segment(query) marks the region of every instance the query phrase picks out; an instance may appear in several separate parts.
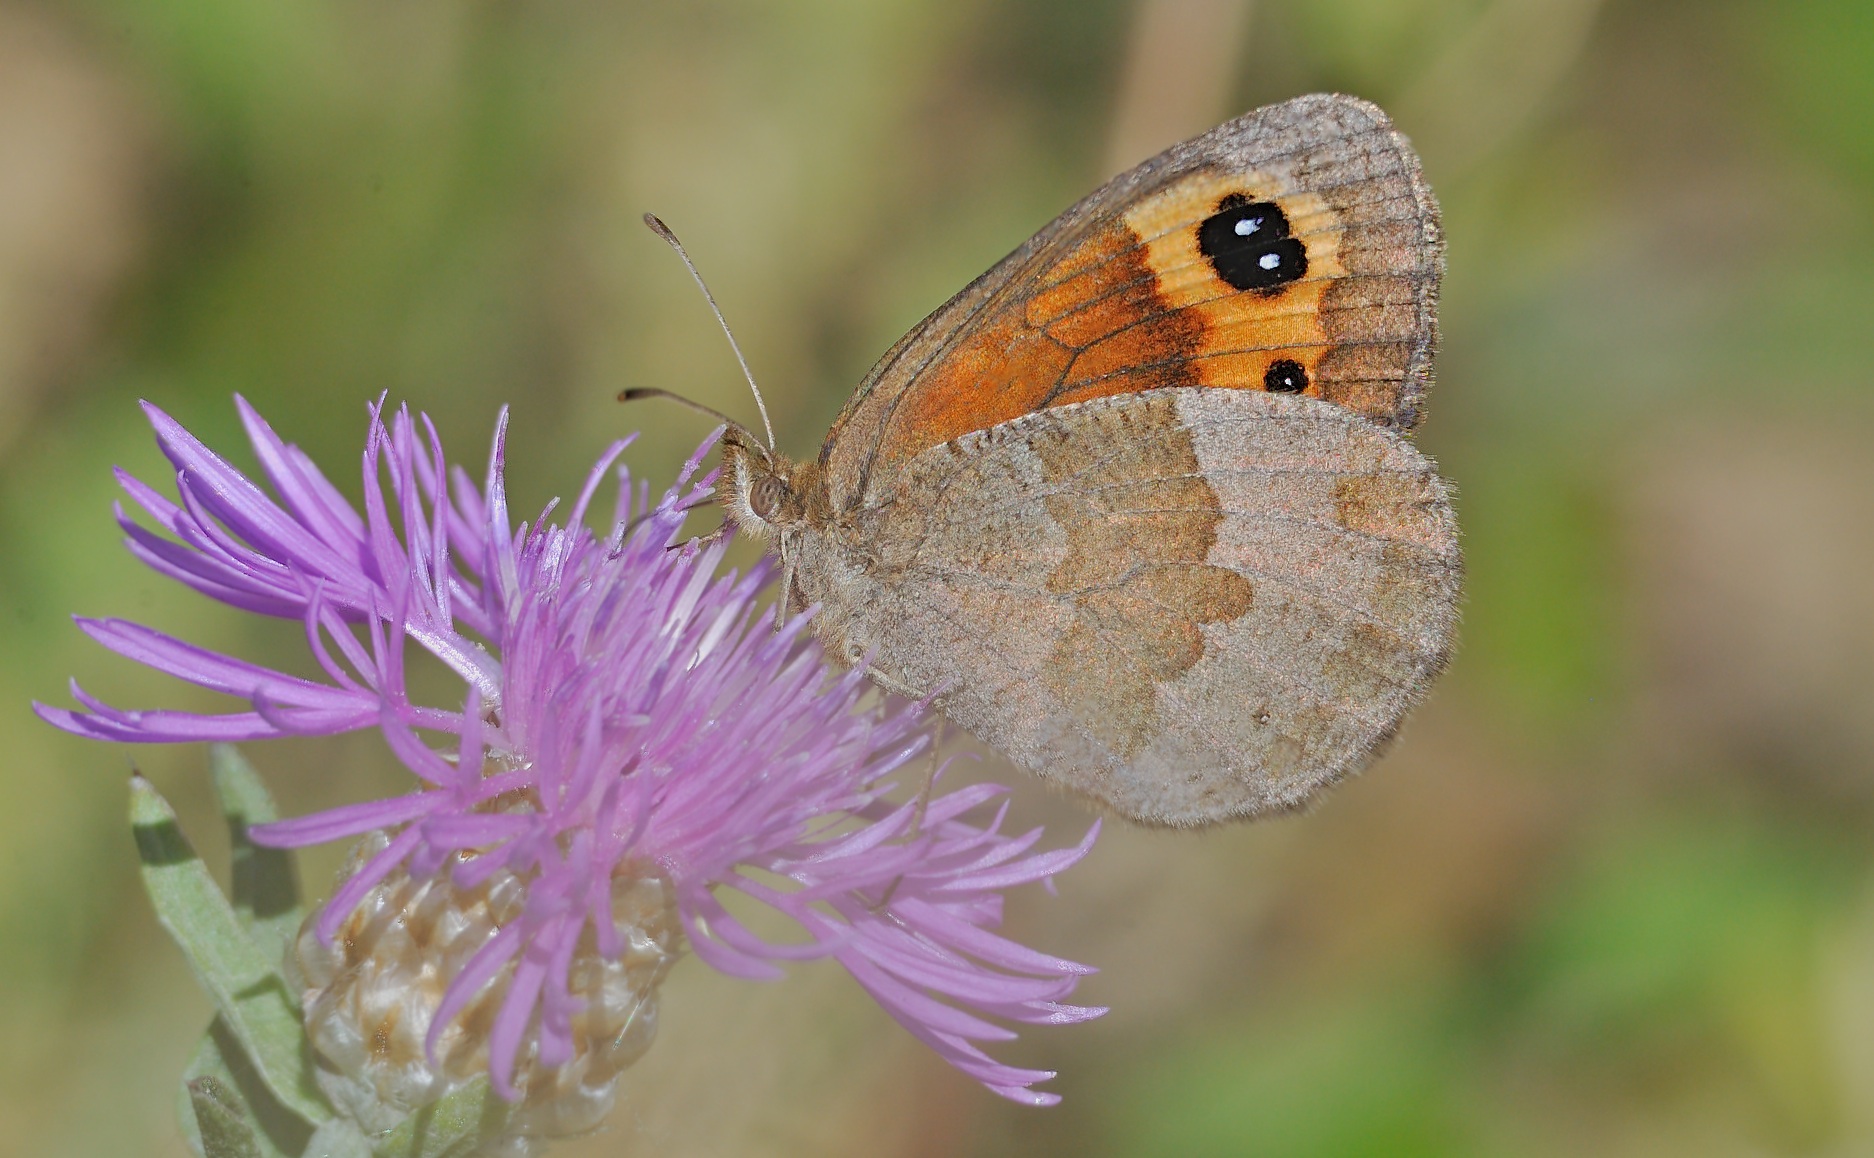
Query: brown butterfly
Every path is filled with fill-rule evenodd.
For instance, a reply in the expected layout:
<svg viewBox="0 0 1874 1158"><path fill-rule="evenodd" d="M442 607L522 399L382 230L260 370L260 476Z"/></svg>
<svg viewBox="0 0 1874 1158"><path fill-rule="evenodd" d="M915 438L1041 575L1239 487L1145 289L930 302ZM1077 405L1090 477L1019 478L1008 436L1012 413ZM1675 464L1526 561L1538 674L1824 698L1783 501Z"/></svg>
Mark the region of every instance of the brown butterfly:
<svg viewBox="0 0 1874 1158"><path fill-rule="evenodd" d="M1430 383L1443 245L1437 207L1410 146L1375 106L1351 97L1315 94L1258 110L1175 147L1114 180L1074 206L914 328L865 377L812 462L788 461L737 425L724 436L729 521L772 540L792 607L821 606L813 626L833 656L870 665L880 686L911 696L935 693L949 718L1035 773L1145 823L1192 826L1292 809L1369 760L1447 661L1462 583L1456 525L1446 485L1408 439Z"/></svg>

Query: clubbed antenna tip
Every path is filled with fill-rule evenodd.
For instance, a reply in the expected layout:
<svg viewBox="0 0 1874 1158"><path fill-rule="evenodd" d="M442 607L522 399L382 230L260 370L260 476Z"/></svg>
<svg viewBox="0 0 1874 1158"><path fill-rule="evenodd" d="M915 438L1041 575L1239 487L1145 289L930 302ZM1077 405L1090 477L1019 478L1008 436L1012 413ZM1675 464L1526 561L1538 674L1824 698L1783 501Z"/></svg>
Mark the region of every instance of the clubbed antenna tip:
<svg viewBox="0 0 1874 1158"><path fill-rule="evenodd" d="M643 218L646 225L675 251L700 289L727 339L753 394L763 424L768 450L772 453L775 442L773 430L765 404L746 359L712 293L681 242L670 228L654 214L644 213ZM621 400L625 400L625 394L620 394Z"/></svg>

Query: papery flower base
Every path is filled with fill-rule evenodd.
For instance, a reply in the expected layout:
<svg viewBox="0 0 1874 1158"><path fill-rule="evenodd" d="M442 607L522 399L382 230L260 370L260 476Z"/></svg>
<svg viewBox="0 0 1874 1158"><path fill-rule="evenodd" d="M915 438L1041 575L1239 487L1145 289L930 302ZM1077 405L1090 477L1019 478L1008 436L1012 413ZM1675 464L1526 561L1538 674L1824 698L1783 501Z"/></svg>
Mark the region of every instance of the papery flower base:
<svg viewBox="0 0 1874 1158"><path fill-rule="evenodd" d="M453 863L432 877L416 880L399 867L368 893L327 944L316 933L317 914L305 921L285 963L288 982L300 993L320 1085L333 1104L368 1134L377 1134L489 1072L488 1038L517 966L511 959L438 1034L433 1053L424 1046L449 983L490 939L525 912L526 882L504 869L472 889L460 887L449 876ZM684 944L670 884L659 875L626 873L638 865L627 861L613 877L611 907L624 952L614 956L600 954L590 929L582 937L569 968L570 993L584 1004L571 1018L572 1058L557 1066L541 1065L534 1034L513 1069L515 1100L503 1137L479 1152L488 1158L539 1154L545 1140L583 1133L598 1127L614 1105L620 1074L647 1051L656 1032L658 988ZM341 879L351 877L390 843L376 832L356 846Z"/></svg>

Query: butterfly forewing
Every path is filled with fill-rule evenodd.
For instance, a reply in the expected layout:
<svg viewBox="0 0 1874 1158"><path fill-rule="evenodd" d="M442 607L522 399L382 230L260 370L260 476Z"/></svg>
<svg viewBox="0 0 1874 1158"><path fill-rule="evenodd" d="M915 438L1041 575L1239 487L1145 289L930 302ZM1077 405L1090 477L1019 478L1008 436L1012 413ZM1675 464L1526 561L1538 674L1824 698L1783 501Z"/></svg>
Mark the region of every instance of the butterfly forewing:
<svg viewBox="0 0 1874 1158"><path fill-rule="evenodd" d="M1429 384L1442 245L1437 209L1411 148L1376 107L1351 97L1314 95L1256 111L1194 139L1115 179L1068 211L917 327L879 362L836 423L820 455L835 509L858 504L867 490L927 448L1039 409L1151 389L1188 386L1266 391L1327 399L1384 426L1411 429Z"/></svg>

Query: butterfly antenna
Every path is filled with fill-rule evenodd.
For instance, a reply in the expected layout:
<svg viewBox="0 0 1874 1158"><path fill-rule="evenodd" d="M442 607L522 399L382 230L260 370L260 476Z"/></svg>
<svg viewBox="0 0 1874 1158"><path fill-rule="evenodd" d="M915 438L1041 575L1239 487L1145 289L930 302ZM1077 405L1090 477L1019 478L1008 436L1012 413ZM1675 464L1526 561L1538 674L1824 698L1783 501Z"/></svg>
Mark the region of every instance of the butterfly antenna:
<svg viewBox="0 0 1874 1158"><path fill-rule="evenodd" d="M668 400L716 419L728 426L740 428L741 424L721 412L687 397L665 389L649 387L623 389L616 398L620 402L631 402L647 398L658 398Z"/></svg>
<svg viewBox="0 0 1874 1158"><path fill-rule="evenodd" d="M680 241L665 223L653 214L645 213L643 219L646 225L676 252L697 284L725 335L750 387L763 423L769 450L773 449L775 439L764 401L747 362L722 312L702 276Z"/></svg>

